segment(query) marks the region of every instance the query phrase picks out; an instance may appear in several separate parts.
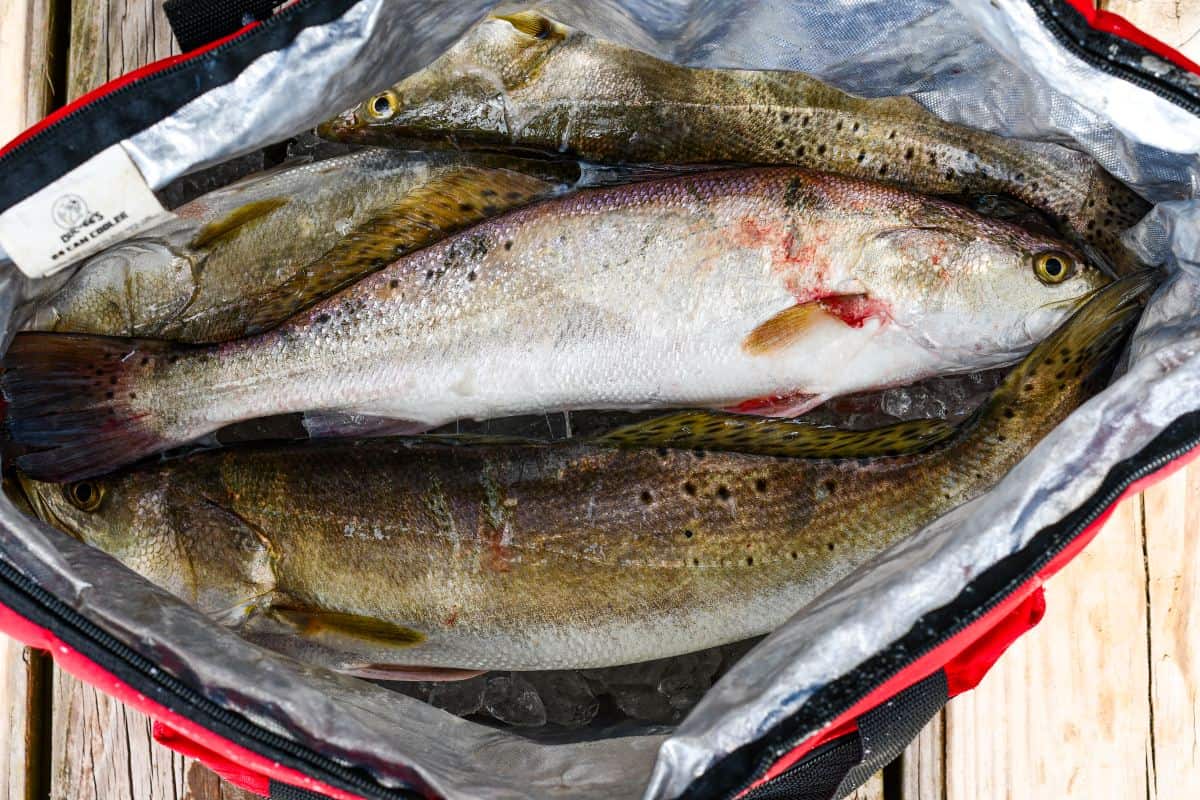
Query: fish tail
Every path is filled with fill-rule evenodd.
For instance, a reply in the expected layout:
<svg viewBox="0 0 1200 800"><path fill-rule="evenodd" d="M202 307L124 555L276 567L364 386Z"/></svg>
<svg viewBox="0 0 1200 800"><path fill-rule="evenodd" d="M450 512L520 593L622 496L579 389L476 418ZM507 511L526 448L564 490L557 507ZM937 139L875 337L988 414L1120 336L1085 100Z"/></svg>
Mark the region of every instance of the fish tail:
<svg viewBox="0 0 1200 800"><path fill-rule="evenodd" d="M1150 204L1122 183L1097 167L1080 211L1068 223L1090 257L1108 266L1116 276L1132 275L1146 266L1122 241L1122 234L1141 220L1150 211Z"/></svg>
<svg viewBox="0 0 1200 800"><path fill-rule="evenodd" d="M97 474L110 468L161 450L177 442L160 434L161 426L146 406L137 403L139 388L156 369L175 360L179 348L169 342L78 334L24 333L17 335L4 357L0 388L7 403L4 425L12 442L32 449L17 458L18 467L35 478L56 481L73 480Z"/></svg>

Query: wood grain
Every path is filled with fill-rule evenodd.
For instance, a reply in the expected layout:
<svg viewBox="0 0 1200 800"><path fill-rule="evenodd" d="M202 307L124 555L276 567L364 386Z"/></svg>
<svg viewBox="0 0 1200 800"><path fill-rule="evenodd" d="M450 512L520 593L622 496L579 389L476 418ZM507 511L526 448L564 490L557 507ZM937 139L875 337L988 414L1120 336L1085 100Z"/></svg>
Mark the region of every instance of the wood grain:
<svg viewBox="0 0 1200 800"><path fill-rule="evenodd" d="M54 679L54 727L51 752L51 800L238 800L248 800L254 796L222 781L204 767L162 747L153 741L148 718L62 672L56 672Z"/></svg>
<svg viewBox="0 0 1200 800"><path fill-rule="evenodd" d="M149 0L71 0L70 46L67 67L67 94L69 99L74 99L108 81L154 61L179 53L179 49L174 40L160 2Z"/></svg>
<svg viewBox="0 0 1200 800"><path fill-rule="evenodd" d="M1150 780L1148 798L1196 797L1200 790L1200 747L1197 743L1200 671L1200 568L1200 467L1182 471L1145 492L1147 594L1149 605L1148 645L1151 711Z"/></svg>
<svg viewBox="0 0 1200 800"><path fill-rule="evenodd" d="M1200 61L1200 3L1193 0L1106 0L1098 5L1111 12L1119 14L1139 28L1178 50L1194 61Z"/></svg>

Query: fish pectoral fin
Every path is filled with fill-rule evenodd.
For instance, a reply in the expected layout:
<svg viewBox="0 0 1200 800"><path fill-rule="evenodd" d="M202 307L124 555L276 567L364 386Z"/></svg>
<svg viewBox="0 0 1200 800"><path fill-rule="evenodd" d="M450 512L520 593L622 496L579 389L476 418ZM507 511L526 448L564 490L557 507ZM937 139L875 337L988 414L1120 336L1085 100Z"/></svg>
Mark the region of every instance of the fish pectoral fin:
<svg viewBox="0 0 1200 800"><path fill-rule="evenodd" d="M853 327L859 327L870 313L868 296L862 294L837 294L794 305L779 312L757 326L744 338L742 345L743 350L751 355L765 355L774 353L795 343L815 325L825 320L836 319Z"/></svg>
<svg viewBox="0 0 1200 800"><path fill-rule="evenodd" d="M922 451L950 438L957 430L956 426L944 420L918 420L898 423L868 430L846 430L790 420L710 411L684 411L621 427L593 439L597 445L634 449L658 447L729 451L768 456L823 459L883 457L911 454Z"/></svg>
<svg viewBox="0 0 1200 800"><path fill-rule="evenodd" d="M296 605L273 605L266 613L275 621L285 625L298 635L309 639L348 638L359 642L394 647L408 647L421 643L427 637L419 631L371 616L325 610Z"/></svg>
<svg viewBox="0 0 1200 800"><path fill-rule="evenodd" d="M449 682L466 680L482 675L486 671L457 668L394 664L365 664L367 665L340 667L338 671L358 677L373 680L396 681Z"/></svg>
<svg viewBox="0 0 1200 800"><path fill-rule="evenodd" d="M253 223L290 202L287 198L270 198L262 200L250 202L235 209L224 217L209 223L202 228L193 239L190 246L194 249L207 249L220 242L232 240Z"/></svg>

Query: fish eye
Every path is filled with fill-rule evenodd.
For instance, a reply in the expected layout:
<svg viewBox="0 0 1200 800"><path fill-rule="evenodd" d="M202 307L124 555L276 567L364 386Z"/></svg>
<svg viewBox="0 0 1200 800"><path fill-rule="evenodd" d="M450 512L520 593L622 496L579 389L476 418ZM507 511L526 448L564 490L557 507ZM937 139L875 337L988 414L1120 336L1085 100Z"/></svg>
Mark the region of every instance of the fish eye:
<svg viewBox="0 0 1200 800"><path fill-rule="evenodd" d="M1074 273L1074 260L1068 255L1058 251L1048 251L1034 256L1034 268L1035 274L1039 281L1046 284L1060 284Z"/></svg>
<svg viewBox="0 0 1200 800"><path fill-rule="evenodd" d="M63 489L63 493L68 502L80 510L87 512L95 511L99 506L103 497L103 488L95 482L85 480L65 485Z"/></svg>
<svg viewBox="0 0 1200 800"><path fill-rule="evenodd" d="M397 96L393 92L388 91L371 98L365 105L366 113L372 118L378 120L385 120L393 116L397 111L399 104Z"/></svg>

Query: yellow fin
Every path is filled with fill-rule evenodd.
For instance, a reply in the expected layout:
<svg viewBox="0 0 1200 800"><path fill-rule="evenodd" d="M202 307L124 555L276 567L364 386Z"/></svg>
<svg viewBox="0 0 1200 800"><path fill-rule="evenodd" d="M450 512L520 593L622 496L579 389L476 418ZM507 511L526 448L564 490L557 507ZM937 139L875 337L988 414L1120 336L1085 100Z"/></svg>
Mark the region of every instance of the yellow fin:
<svg viewBox="0 0 1200 800"><path fill-rule="evenodd" d="M552 194L555 185L537 177L505 169L493 169L469 166L441 175L413 189L399 202L381 211L348 233L335 246L257 301L245 324L247 335L268 329L355 281L386 266L401 256L430 244L484 219Z"/></svg>
<svg viewBox="0 0 1200 800"><path fill-rule="evenodd" d="M422 632L367 616L292 606L272 606L269 613L272 617L297 629L298 634L305 637L316 637L325 633L343 636L376 644L404 647L418 644L426 639Z"/></svg>
<svg viewBox="0 0 1200 800"><path fill-rule="evenodd" d="M241 233L248 225L290 202L285 198L272 198L244 204L221 219L208 223L197 234L190 245L194 249L203 249L208 248L220 241L227 241Z"/></svg>
<svg viewBox="0 0 1200 800"><path fill-rule="evenodd" d="M554 21L536 11L527 10L510 14L494 15L494 18L508 22L521 33L541 39L545 39L553 35L561 36L565 33L565 29Z"/></svg>
<svg viewBox="0 0 1200 800"><path fill-rule="evenodd" d="M834 295L832 296L795 305L779 312L754 328L743 341L742 346L744 351L751 355L765 355L786 347L794 343L808 331L813 325L826 318L841 319L830 311L830 303L843 304L847 302L863 299L865 295Z"/></svg>
<svg viewBox="0 0 1200 800"><path fill-rule="evenodd" d="M646 422L630 424L601 435L594 440L596 444L631 449L658 447L742 452L747 454L796 458L861 458L905 455L919 452L950 438L958 430L955 425L943 420L916 420L860 431L821 426L791 420L709 411L684 411L666 415Z"/></svg>

